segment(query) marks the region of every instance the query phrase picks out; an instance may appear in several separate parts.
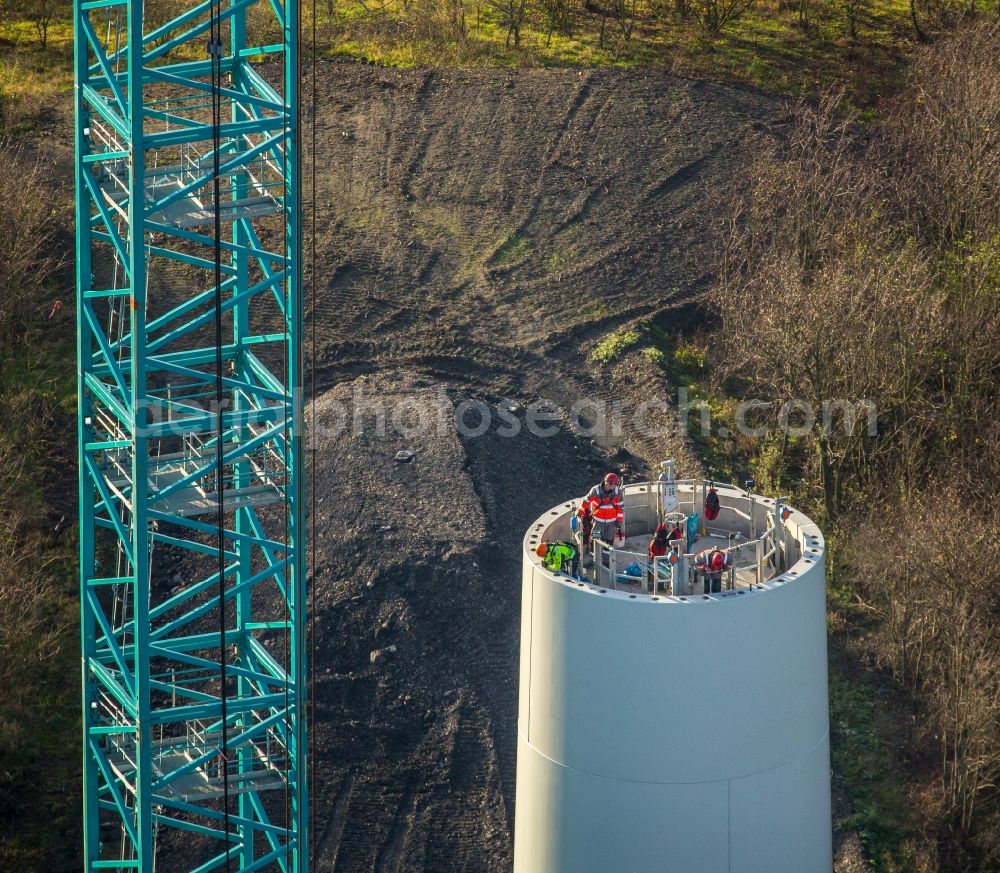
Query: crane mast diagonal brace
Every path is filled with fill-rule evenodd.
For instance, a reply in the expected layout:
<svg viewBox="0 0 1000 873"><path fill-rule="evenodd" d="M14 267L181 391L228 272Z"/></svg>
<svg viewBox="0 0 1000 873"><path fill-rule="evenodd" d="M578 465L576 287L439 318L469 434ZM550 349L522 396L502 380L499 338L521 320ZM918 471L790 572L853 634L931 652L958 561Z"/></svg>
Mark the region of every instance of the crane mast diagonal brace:
<svg viewBox="0 0 1000 873"><path fill-rule="evenodd" d="M168 21L142 0L74 0L77 320L83 751L84 870L267 870L308 873L306 600L303 435L298 0L191 0Z"/></svg>

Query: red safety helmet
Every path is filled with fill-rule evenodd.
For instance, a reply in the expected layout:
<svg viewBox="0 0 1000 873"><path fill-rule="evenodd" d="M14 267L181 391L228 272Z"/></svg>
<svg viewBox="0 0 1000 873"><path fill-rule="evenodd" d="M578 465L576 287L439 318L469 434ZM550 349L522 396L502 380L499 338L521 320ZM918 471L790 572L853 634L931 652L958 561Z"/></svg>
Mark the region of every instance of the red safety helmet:
<svg viewBox="0 0 1000 873"><path fill-rule="evenodd" d="M714 551L710 558L710 566L713 571L720 571L726 568L728 561L728 555L722 551Z"/></svg>
<svg viewBox="0 0 1000 873"><path fill-rule="evenodd" d="M548 543L542 542L536 547L535 551L536 555L540 557L545 557L549 549Z"/></svg>
<svg viewBox="0 0 1000 873"><path fill-rule="evenodd" d="M606 487L618 487L620 483L620 478L615 472L608 472L604 478L603 483Z"/></svg>

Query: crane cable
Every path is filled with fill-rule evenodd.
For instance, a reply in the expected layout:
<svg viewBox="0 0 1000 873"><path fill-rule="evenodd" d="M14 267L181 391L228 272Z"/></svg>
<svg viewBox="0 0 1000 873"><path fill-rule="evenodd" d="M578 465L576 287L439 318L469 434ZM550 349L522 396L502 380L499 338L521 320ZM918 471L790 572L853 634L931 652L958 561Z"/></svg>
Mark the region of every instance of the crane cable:
<svg viewBox="0 0 1000 873"><path fill-rule="evenodd" d="M222 36L221 0L210 0L210 35L209 46L212 86L213 195L214 205L215 336L216 466L218 561L221 733L220 751L223 780L223 809L225 844L224 852L226 873L231 871L230 795L228 753L227 647L226 642L226 575L224 475L223 374L222 256L221 184L222 64L223 51Z"/></svg>
<svg viewBox="0 0 1000 873"><path fill-rule="evenodd" d="M283 649L285 669L283 724L286 750L284 790L285 871L291 871L291 829L292 807L288 775L291 765L289 750L293 741L290 690L290 678L293 674L291 641L292 633L292 618L290 610L290 598L298 585L298 560L289 562L291 505L289 486L292 482L294 457L290 450L289 420L295 404L290 361L296 357L291 347L290 318L292 311L289 279L293 272L290 268L290 255L297 255L297 250L289 246L290 213L288 208L289 186L289 158L296 107L291 105L288 97L289 85L287 53L292 35L290 29L292 25L286 14L283 36L285 47L282 65L283 128L282 155L282 227L284 275L282 285L283 310L281 314L284 340L282 359L282 381L287 393L284 397L282 436L285 492L282 504L284 529L283 534L284 554L286 558ZM298 22L296 18L294 38L298 39ZM296 687L296 707L300 695ZM302 608L296 600L296 611ZM296 768L296 780L301 778ZM301 291L296 285L296 294Z"/></svg>
<svg viewBox="0 0 1000 873"><path fill-rule="evenodd" d="M316 852L315 803L315 737L316 715L315 684L316 656L317 574L316 495L317 424L316 375L317 343L316 322L317 318L316 303L316 199L317 94L317 13L315 2L312 10L311 33L311 130L310 163L311 176L310 281L311 322L310 327L310 401L311 407L310 426L310 500L309 523L310 547L310 571L309 640L310 644L308 701L309 709L307 744L309 767L309 803L310 869L315 870Z"/></svg>
<svg viewBox="0 0 1000 873"><path fill-rule="evenodd" d="M224 478L223 369L221 172L222 76L221 0L210 0L210 44L212 91L215 305L216 407L216 473L220 631L221 729L222 738L224 829L226 842L225 869L230 872L230 792L227 754L228 738L227 659L225 609L225 528ZM317 30L314 10L312 25L312 189L311 290L313 321L311 327L311 347L313 438L315 434L315 365L316 337L315 314L315 271L316 117L316 64ZM316 588L315 584L316 538L315 523L310 523L310 542L312 571L311 606L309 613L311 656L309 660L309 678L310 723L315 720L315 620ZM287 399L284 420L284 439L286 462L286 490L284 511L286 555L290 546L290 508L287 487L290 473L289 442L289 411ZM288 347L290 342L288 281L286 272L284 326L286 353L283 357L287 387L289 364ZM285 797L286 869L290 869L290 815L287 779ZM283 173L287 186L291 127L286 111L286 136L282 151ZM314 437L311 442L310 497L313 519L315 507L315 469L316 447ZM289 258L287 196L286 188L282 211L284 230L285 264ZM290 665L289 641L291 626L286 589L285 605L286 611L285 653L286 663ZM311 729L308 734L310 772L309 787L312 796L315 767L312 753L313 733ZM309 806L311 842L310 855L315 856L314 804L311 795ZM285 682L286 740L288 744L289 684ZM296 38L301 32L301 6L299 8ZM284 94L288 91L287 64L285 64ZM298 122L301 113L298 106L293 107ZM297 604L297 611L305 605Z"/></svg>
<svg viewBox="0 0 1000 873"><path fill-rule="evenodd" d="M317 434L316 363L317 359L316 258L316 203L317 83L317 65L316 61L317 43L316 11L314 5L312 27L312 77L311 195L311 269L310 273L311 325L310 385L311 395L311 437L310 441L311 461L310 467L311 485L310 529L311 563L310 642L310 716L309 723L310 793L314 793L316 768L315 757L316 705L315 684L316 658L317 584L316 480ZM310 801L311 816L310 827L312 870L316 861L315 803Z"/></svg>

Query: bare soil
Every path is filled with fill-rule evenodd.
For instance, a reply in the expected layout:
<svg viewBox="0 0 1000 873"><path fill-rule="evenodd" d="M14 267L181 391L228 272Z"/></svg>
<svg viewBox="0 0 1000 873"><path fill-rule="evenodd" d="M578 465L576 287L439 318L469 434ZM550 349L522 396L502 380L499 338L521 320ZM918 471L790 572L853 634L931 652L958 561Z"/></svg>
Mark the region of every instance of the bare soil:
<svg viewBox="0 0 1000 873"><path fill-rule="evenodd" d="M748 134L781 119L784 105L756 91L641 72L454 70L398 71L354 65L328 65L318 76L316 263L320 389L347 375L406 365L479 390L533 393L546 377L563 390L569 371L578 379L593 374L579 350L611 329L643 316L668 314L708 284L716 259L711 238L723 213L719 208L744 156Z"/></svg>

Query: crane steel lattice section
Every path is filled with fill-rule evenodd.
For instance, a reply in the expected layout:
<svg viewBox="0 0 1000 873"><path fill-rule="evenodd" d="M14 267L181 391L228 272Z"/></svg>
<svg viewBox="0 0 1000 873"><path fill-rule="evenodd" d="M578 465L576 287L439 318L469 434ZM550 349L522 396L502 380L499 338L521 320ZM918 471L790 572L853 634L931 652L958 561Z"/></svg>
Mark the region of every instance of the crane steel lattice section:
<svg viewBox="0 0 1000 873"><path fill-rule="evenodd" d="M153 871L169 852L168 870L307 871L306 677L301 368L300 222L298 144L298 0L192 0L166 5L172 19L140 0L75 0L77 247L85 870Z"/></svg>

